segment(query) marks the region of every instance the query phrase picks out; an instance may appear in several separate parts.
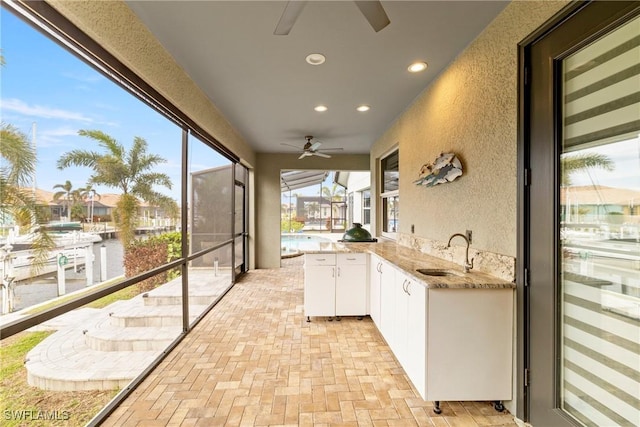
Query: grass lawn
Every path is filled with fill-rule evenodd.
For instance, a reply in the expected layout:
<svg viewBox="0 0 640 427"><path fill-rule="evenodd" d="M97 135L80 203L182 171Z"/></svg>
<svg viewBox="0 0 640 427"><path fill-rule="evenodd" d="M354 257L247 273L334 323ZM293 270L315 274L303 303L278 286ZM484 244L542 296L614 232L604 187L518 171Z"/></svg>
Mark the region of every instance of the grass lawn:
<svg viewBox="0 0 640 427"><path fill-rule="evenodd" d="M3 427L16 426L83 426L109 402L116 394L118 390L108 391L92 391L70 392L46 391L27 385L27 373L24 362L27 353L53 332L48 331L42 332L29 332L25 331L0 341L0 412L0 423Z"/></svg>

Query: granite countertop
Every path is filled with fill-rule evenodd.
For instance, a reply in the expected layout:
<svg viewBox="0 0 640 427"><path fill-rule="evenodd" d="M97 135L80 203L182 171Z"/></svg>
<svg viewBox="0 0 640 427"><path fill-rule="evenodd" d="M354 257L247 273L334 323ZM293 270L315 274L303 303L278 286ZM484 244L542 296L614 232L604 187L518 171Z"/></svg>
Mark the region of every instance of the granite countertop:
<svg viewBox="0 0 640 427"><path fill-rule="evenodd" d="M319 243L318 247L311 250L305 250L305 253L371 253L387 261L400 271L428 288L442 288L457 289L474 288L495 289L516 288L515 284L482 272L472 270L468 273L464 273L461 265L428 255L414 249L408 248L391 241L382 241L374 243L365 242L351 243L343 243L325 242ZM420 268L450 270L459 274L446 276L427 276L415 271Z"/></svg>

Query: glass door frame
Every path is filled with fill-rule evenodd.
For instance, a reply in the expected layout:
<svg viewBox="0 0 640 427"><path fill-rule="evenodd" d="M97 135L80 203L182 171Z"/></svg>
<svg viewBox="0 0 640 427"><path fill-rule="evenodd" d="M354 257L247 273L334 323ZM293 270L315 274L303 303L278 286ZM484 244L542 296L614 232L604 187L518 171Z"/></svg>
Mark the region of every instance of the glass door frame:
<svg viewBox="0 0 640 427"><path fill-rule="evenodd" d="M558 77L562 59L638 14L640 3L632 2L576 2L569 5L542 27L519 44L519 115L518 146L518 214L517 287L518 340L517 357L517 417L535 425L574 426L575 422L560 409L558 363L559 351L559 271L558 267L559 229L559 159L562 123L559 99L561 92ZM548 215L531 214L533 207L543 204Z"/></svg>

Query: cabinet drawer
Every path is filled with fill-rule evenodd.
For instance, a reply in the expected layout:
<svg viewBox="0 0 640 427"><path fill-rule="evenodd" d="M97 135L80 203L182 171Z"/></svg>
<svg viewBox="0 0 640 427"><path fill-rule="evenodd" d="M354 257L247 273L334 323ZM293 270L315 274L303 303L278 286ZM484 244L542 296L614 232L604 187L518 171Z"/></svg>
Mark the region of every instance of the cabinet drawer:
<svg viewBox="0 0 640 427"><path fill-rule="evenodd" d="M334 265L336 264L336 254L305 254L305 265L311 266Z"/></svg>
<svg viewBox="0 0 640 427"><path fill-rule="evenodd" d="M348 254L338 254L338 264L343 265L361 265L367 263L367 253L350 253Z"/></svg>

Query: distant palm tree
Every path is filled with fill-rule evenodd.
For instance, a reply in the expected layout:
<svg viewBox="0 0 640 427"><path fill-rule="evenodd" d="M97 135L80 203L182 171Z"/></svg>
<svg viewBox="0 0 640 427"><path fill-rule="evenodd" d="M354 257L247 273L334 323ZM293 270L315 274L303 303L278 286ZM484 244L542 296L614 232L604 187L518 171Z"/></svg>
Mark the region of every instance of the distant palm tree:
<svg viewBox="0 0 640 427"><path fill-rule="evenodd" d="M96 199L100 200L101 196L95 189L92 184L87 184L87 186L79 189L78 190L81 199L87 203L87 216L93 224L94 210L94 203Z"/></svg>
<svg viewBox="0 0 640 427"><path fill-rule="evenodd" d="M612 171L616 168L614 162L606 155L595 153L590 153L584 154L569 155L561 158L561 182L563 186L571 186L571 174L580 171L586 171L590 168L599 168L608 171Z"/></svg>
<svg viewBox="0 0 640 427"><path fill-rule="evenodd" d="M322 195L329 199L331 201L341 201L343 198L345 193L344 189L336 183L334 183L331 188L324 186L322 188Z"/></svg>
<svg viewBox="0 0 640 427"><path fill-rule="evenodd" d="M52 187L54 189L62 189L53 194L53 200L57 202L62 199L65 207L65 215L69 221L71 218L71 206L77 202L78 190L73 190L73 184L67 179L64 184L57 184Z"/></svg>
<svg viewBox="0 0 640 427"><path fill-rule="evenodd" d="M99 130L80 130L79 135L93 139L104 152L76 149L62 155L57 164L58 169L62 169L72 166L84 166L92 168L94 172L87 181L91 184L102 185L122 190L122 194L117 204L114 214L116 224L120 230L119 237L126 249L135 238L136 216L138 204L138 198L155 205L166 206L173 202L172 199L154 190L154 186L159 185L170 189L172 185L169 175L153 171L158 164L165 163L165 159L159 156L147 153L148 145L146 141L139 137L135 137L131 148L128 152L123 145L117 142L114 138Z"/></svg>

